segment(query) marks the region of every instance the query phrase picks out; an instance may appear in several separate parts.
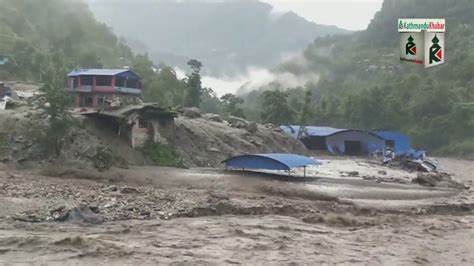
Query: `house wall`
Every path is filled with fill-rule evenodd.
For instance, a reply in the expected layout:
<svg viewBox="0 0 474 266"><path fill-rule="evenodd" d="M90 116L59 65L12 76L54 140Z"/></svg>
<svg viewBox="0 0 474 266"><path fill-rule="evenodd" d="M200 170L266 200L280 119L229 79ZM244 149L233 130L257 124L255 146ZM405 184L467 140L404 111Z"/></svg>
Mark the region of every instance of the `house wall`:
<svg viewBox="0 0 474 266"><path fill-rule="evenodd" d="M394 141L395 145L394 150L395 148L395 154L399 155L402 154L409 152L411 149L410 138L407 136L403 134L393 131L385 131L381 130L379 131L374 131L374 133L386 140L390 140Z"/></svg>
<svg viewBox="0 0 474 266"><path fill-rule="evenodd" d="M150 123L148 123L148 127L146 128L140 128L139 125L139 119L137 118L134 122L133 126L131 130L132 131L131 138L131 143L133 148L136 148L143 147L146 142L152 138L151 134Z"/></svg>
<svg viewBox="0 0 474 266"><path fill-rule="evenodd" d="M154 143L168 144L167 138L172 138L174 135L174 124L173 119L169 118L159 118L147 119L148 128L139 128L139 121L140 117L137 116L133 122L133 126L129 129L128 138L130 141L133 148L143 147L148 141L152 141Z"/></svg>
<svg viewBox="0 0 474 266"><path fill-rule="evenodd" d="M75 93L75 107L80 107L81 98L85 95L92 95L93 104L90 106L94 108L99 107L97 100L98 95L106 95L108 98L117 97L121 98L123 104L132 104L136 103L142 92L140 88L141 86L139 81L136 81L138 88L122 87L116 85L116 77L114 76L110 78L110 84L97 84L97 76L92 76L92 84L88 85L84 85L82 81L83 76L73 76L69 78L68 85L70 92ZM73 79L77 79L77 85L78 86L74 87Z"/></svg>
<svg viewBox="0 0 474 266"><path fill-rule="evenodd" d="M377 137L369 133L360 131L342 131L326 137L326 144L329 152L336 154L345 154L346 150L345 141L358 141L361 143L361 147L362 153L367 155L378 150L385 151L385 140Z"/></svg>
<svg viewBox="0 0 474 266"><path fill-rule="evenodd" d="M301 142L305 145L307 149L312 150L327 150L326 141L326 136L311 136L307 137L301 138Z"/></svg>

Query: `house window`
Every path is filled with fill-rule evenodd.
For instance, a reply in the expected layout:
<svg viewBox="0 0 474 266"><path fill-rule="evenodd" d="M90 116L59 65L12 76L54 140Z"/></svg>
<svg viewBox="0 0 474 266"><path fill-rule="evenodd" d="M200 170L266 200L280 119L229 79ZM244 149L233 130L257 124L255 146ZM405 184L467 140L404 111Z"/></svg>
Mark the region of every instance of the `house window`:
<svg viewBox="0 0 474 266"><path fill-rule="evenodd" d="M104 105L106 102L105 103L106 97L103 95L98 95L97 98L97 104L100 105Z"/></svg>
<svg viewBox="0 0 474 266"><path fill-rule="evenodd" d="M78 86L78 78L74 77L72 79L71 78L72 88L77 88Z"/></svg>
<svg viewBox="0 0 474 266"><path fill-rule="evenodd" d="M139 128L148 128L148 123L146 119L139 119Z"/></svg>
<svg viewBox="0 0 474 266"><path fill-rule="evenodd" d="M92 86L93 84L93 76L82 76L80 77L81 81L81 85L84 86Z"/></svg>
<svg viewBox="0 0 474 266"><path fill-rule="evenodd" d="M91 95L84 95L82 96L81 97L81 105L79 106L84 107L91 107L93 104L93 99Z"/></svg>
<svg viewBox="0 0 474 266"><path fill-rule="evenodd" d="M118 87L126 87L126 79L122 77L116 77L116 82L115 86Z"/></svg>
<svg viewBox="0 0 474 266"><path fill-rule="evenodd" d="M112 77L110 76L96 76L96 85L99 86L111 86L112 82Z"/></svg>

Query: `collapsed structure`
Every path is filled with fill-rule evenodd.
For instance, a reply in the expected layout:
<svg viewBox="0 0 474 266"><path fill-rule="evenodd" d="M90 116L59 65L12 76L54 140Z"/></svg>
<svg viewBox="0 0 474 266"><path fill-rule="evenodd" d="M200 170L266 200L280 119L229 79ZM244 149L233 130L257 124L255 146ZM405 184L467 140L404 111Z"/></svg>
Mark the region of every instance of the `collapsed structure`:
<svg viewBox="0 0 474 266"><path fill-rule="evenodd" d="M286 125L279 127L287 134L295 138L299 138L304 145L310 150L317 150L326 151L332 154L347 155L368 155L380 151L383 153L388 149L398 155L408 153L412 151L409 137L396 131L386 130L380 130L366 131L354 129L341 129L329 127L307 126Z"/></svg>
<svg viewBox="0 0 474 266"><path fill-rule="evenodd" d="M141 104L125 106L121 108L101 110L92 113L88 113L87 115L105 125L110 129L116 132L118 136L123 137L134 148L138 148L144 146L145 143L149 142L167 144L167 139L171 139L174 135L174 119L177 115L176 113L160 107L156 104L150 103L143 103Z"/></svg>
<svg viewBox="0 0 474 266"><path fill-rule="evenodd" d="M176 113L152 103L141 103L142 87L140 77L132 71L128 69L81 69L74 70L68 74L68 90L74 98L74 105L77 114L81 114L93 119L112 130L116 132L118 136L123 137L134 148L142 147L148 141L165 144L168 138L174 136L174 120Z"/></svg>

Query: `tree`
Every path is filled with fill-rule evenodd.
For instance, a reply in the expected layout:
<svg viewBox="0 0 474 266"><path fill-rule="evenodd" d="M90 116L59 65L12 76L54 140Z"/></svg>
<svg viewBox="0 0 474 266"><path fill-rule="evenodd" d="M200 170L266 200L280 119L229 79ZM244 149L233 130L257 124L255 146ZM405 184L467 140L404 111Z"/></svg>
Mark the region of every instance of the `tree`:
<svg viewBox="0 0 474 266"><path fill-rule="evenodd" d="M202 86L200 72L202 65L202 63L194 59L188 61L188 64L191 68L193 73L187 74L187 79L188 91L186 96L185 105L185 106L190 107L199 107L201 102Z"/></svg>
<svg viewBox="0 0 474 266"><path fill-rule="evenodd" d="M223 104L214 91L210 88L204 88L202 89L201 100L201 110L204 112L219 114L222 114L224 108Z"/></svg>
<svg viewBox="0 0 474 266"><path fill-rule="evenodd" d="M246 118L244 111L239 105L243 104L244 100L241 98L234 95L234 94L229 93L224 95L220 98L222 102L224 105L225 112L229 115L235 116L243 118Z"/></svg>
<svg viewBox="0 0 474 266"><path fill-rule="evenodd" d="M61 64L62 62L59 54L55 61L57 64L56 66L52 65L46 72L44 76L45 85L40 89L42 101L42 112L48 116L48 125L43 130L42 140L41 141L45 148L45 152L53 151L56 157L60 155L66 135L71 123L71 116L69 108L71 101L70 95L64 88L65 81L64 76L64 69Z"/></svg>
<svg viewBox="0 0 474 266"><path fill-rule="evenodd" d="M305 100L302 111L300 117L300 125L308 125L312 116L314 116L314 109L312 105L312 94L310 90L307 90L305 93Z"/></svg>
<svg viewBox="0 0 474 266"><path fill-rule="evenodd" d="M293 121L294 117L294 113L289 106L288 99L289 93L277 90L272 90L270 91L266 91L262 94L261 99L262 110L260 114L262 121L266 123L281 124L288 124Z"/></svg>

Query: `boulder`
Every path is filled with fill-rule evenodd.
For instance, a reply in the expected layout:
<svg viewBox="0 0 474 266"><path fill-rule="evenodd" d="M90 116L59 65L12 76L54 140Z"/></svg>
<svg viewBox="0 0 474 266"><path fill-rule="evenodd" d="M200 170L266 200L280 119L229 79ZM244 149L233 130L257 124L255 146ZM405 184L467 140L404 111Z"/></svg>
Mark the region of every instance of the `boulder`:
<svg viewBox="0 0 474 266"><path fill-rule="evenodd" d="M268 123L264 124L264 127L268 129L272 129L277 128L277 126L271 123Z"/></svg>
<svg viewBox="0 0 474 266"><path fill-rule="evenodd" d="M258 125L254 122L252 122L248 124L246 128L250 133L254 133L258 131Z"/></svg>
<svg viewBox="0 0 474 266"><path fill-rule="evenodd" d="M237 117L233 116L229 116L227 119L228 122L230 123L231 127L240 128L246 128L249 123L249 122L242 118Z"/></svg>
<svg viewBox="0 0 474 266"><path fill-rule="evenodd" d="M183 115L189 118L198 118L202 116L201 114L201 110L199 108L191 107L192 108L187 108L185 109Z"/></svg>
<svg viewBox="0 0 474 266"><path fill-rule="evenodd" d="M85 223L96 224L101 224L103 223L103 219L98 215L91 210L87 205L83 204L79 204L78 206L72 209L69 213L68 219L67 220L71 222Z"/></svg>
<svg viewBox="0 0 474 266"><path fill-rule="evenodd" d="M211 121L220 122L220 123L224 121L223 120L220 115L209 113L207 113L203 115L203 117Z"/></svg>
<svg viewBox="0 0 474 266"><path fill-rule="evenodd" d="M123 195L124 194L139 193L138 189L131 187L124 187L123 188L122 187L120 191Z"/></svg>
<svg viewBox="0 0 474 266"><path fill-rule="evenodd" d="M247 124L241 121L236 121L235 123L231 124L232 127L239 128L246 128L247 126Z"/></svg>
<svg viewBox="0 0 474 266"><path fill-rule="evenodd" d="M419 184L424 186L428 186L435 187L437 182L439 181L434 176L428 175L419 174L415 180L413 181Z"/></svg>

